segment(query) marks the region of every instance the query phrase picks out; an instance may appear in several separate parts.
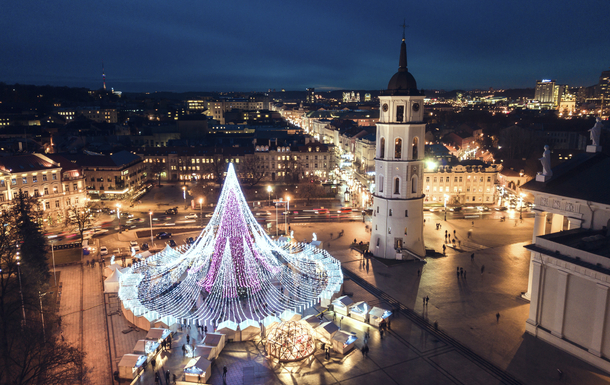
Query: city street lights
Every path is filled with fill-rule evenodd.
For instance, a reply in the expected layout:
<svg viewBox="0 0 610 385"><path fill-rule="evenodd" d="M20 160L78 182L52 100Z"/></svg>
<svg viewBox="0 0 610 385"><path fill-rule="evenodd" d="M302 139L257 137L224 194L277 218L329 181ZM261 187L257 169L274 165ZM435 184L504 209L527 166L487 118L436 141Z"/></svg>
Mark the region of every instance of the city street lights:
<svg viewBox="0 0 610 385"><path fill-rule="evenodd" d="M20 256L16 256L17 261L18 273L20 289L21 302L22 306L22 317L23 315L22 324L22 331L26 324L26 319L24 302L22 289L22 285L20 269Z"/></svg>
<svg viewBox="0 0 610 385"><path fill-rule="evenodd" d="M200 207L200 212L201 222L203 226L203 216L202 212L203 202L204 199L202 198L199 199Z"/></svg>
<svg viewBox="0 0 610 385"><path fill-rule="evenodd" d="M270 186L271 185L267 186L267 191L269 195L269 205L271 205L271 198L270 196L272 191L272 187Z"/></svg>
<svg viewBox="0 0 610 385"><path fill-rule="evenodd" d="M449 196L446 194L444 194L444 221L448 220L447 219L447 203Z"/></svg>
<svg viewBox="0 0 610 385"><path fill-rule="evenodd" d="M183 193L184 205L185 209L187 208L186 201L186 186L183 186L182 189L183 189Z"/></svg>
<svg viewBox="0 0 610 385"><path fill-rule="evenodd" d="M48 293L42 293L39 291L40 310L41 314L42 325L43 335L43 341L46 345L46 333L45 329L44 318L42 302L42 297Z"/></svg>
<svg viewBox="0 0 610 385"><path fill-rule="evenodd" d="M524 193L520 193L520 220L522 220L522 215L523 201Z"/></svg>
<svg viewBox="0 0 610 385"><path fill-rule="evenodd" d="M151 236L151 248L153 245L153 237L152 220L152 216L153 212L151 210L149 213L150 232Z"/></svg>
<svg viewBox="0 0 610 385"><path fill-rule="evenodd" d="M289 210L290 198L288 195L286 198L286 202L287 207L285 217L285 233L287 237L288 235L288 222Z"/></svg>
<svg viewBox="0 0 610 385"><path fill-rule="evenodd" d="M119 203L116 204L117 210L117 217L119 221L119 233L121 233L122 232L120 212L121 204Z"/></svg>

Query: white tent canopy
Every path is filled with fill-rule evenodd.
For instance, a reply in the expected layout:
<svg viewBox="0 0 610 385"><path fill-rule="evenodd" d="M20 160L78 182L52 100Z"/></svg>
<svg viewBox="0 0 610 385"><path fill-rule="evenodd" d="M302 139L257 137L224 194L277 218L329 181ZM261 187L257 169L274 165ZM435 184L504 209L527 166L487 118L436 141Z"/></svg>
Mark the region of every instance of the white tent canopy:
<svg viewBox="0 0 610 385"><path fill-rule="evenodd" d="M339 330L338 326L332 322L328 321L328 322L323 323L316 328L315 329L320 339L325 339L330 342L330 339L331 341L333 335Z"/></svg>
<svg viewBox="0 0 610 385"><path fill-rule="evenodd" d="M119 281L121 274L122 274L118 268L113 270L111 274L104 282L104 292L107 293L118 293L119 287Z"/></svg>

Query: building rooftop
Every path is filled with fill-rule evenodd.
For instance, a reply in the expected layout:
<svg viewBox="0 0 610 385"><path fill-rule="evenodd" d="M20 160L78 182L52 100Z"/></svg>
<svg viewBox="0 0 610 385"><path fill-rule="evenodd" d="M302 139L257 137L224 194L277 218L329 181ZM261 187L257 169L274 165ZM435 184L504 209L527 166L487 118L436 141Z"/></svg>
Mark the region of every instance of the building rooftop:
<svg viewBox="0 0 610 385"><path fill-rule="evenodd" d="M581 153L569 160L560 164L552 169L553 175L550 180L543 182L538 182L534 179L523 185L521 188L529 191L545 193L587 201L605 204L610 204L610 156L602 153Z"/></svg>

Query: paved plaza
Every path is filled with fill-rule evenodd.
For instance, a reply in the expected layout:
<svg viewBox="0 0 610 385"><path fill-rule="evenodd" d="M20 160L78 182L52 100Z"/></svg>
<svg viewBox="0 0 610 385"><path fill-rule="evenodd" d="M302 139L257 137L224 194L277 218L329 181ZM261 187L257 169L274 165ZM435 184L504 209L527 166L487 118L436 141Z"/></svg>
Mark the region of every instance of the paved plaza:
<svg viewBox="0 0 610 385"><path fill-rule="evenodd" d="M501 223L494 213L475 220L443 220L439 213L426 213L425 239L426 247L440 252L422 262L389 262L363 258L360 253L349 248L354 239L368 241L367 222L292 224L296 239L310 239L314 231L333 256L342 262L346 278L344 289L356 301L363 300L373 304L400 306L400 310L391 321L391 331L381 339L378 331L371 327L368 358L355 349L344 357L334 353L328 361L319 348L312 357L299 362L282 364L266 358L261 341L229 343L214 363L209 384L223 384L222 367L228 367L227 384L360 384L383 383L406 384L553 384L560 383L583 384L607 384L610 380L608 375L557 349L524 333L529 306L519 295L527 289L529 254L523 247L531 240L533 219L525 218L522 223L513 220L519 213L507 213L512 217ZM117 295L103 295L101 267L61 266L59 278L62 285L60 308L65 339L85 350L92 384L113 384L112 373L123 354L131 352L137 340L147 334L131 327L120 313ZM181 378L182 369L187 361L179 348L186 338L184 331L176 334L174 349L161 355L160 366ZM337 318L335 322L358 336L357 347L362 346L367 326L356 321ZM441 255L445 230L452 234L454 229L461 244L446 248L446 256ZM154 384L154 374L149 366L137 384ZM457 278L456 267L466 270L466 277ZM191 338L203 338L194 330L190 330ZM422 304L422 296L430 298L427 306ZM561 369L565 376L560 380L556 369ZM331 321L334 313L326 312L325 317ZM441 223L441 230L436 230L435 223ZM434 320L438 323L438 331L433 328ZM345 235L336 237L342 229Z"/></svg>

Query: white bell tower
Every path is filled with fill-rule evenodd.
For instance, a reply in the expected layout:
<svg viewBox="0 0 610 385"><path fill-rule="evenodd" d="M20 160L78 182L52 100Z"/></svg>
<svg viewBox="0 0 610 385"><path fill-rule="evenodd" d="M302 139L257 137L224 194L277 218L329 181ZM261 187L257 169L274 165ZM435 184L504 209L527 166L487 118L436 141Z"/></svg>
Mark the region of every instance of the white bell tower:
<svg viewBox="0 0 610 385"><path fill-rule="evenodd" d="M419 257L425 257L423 233L423 166L425 126L423 119L424 93L418 90L415 79L407 70L406 42L403 35L401 47L398 72L391 78L387 88L380 96L380 117L376 133L376 156L375 160L376 180L373 208L372 229L369 249L376 257L391 259L413 259L415 255Z"/></svg>

